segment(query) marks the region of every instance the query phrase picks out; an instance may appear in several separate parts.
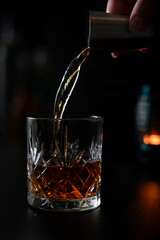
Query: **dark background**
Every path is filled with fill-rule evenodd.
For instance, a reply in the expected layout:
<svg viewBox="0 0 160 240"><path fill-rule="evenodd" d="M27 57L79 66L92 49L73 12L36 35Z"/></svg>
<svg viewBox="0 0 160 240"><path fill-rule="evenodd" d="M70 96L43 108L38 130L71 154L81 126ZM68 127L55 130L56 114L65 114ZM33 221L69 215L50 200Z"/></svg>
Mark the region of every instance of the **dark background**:
<svg viewBox="0 0 160 240"><path fill-rule="evenodd" d="M103 171L102 176L102 207L94 211L76 214L48 213L34 210L28 207L26 201L26 116L53 116L53 104L56 92L67 66L73 58L87 46L88 24L88 10L106 11L106 1L68 1L58 2L44 1L46 2L27 1L15 2L5 1L0 8L0 157L1 161L0 170L0 187L1 191L0 200L1 232L5 239L62 239L70 237L70 239L81 238L104 239L104 235L110 239L159 239L160 219L160 185L159 168L155 161L146 164L137 157L137 151L135 125L135 108L143 83L149 83L159 92L159 62L157 58L159 51L158 43L159 23L159 16L155 13L155 26L156 32L153 46L148 53L143 54L138 51L122 53L117 59L113 59L109 53L93 56L88 58L82 68L78 82L67 106L65 114L80 115L100 115L104 117Z"/></svg>
<svg viewBox="0 0 160 240"><path fill-rule="evenodd" d="M19 4L10 3L6 0L0 9L0 26L1 68L0 77L1 81L0 118L0 128L1 132L14 137L25 137L25 120L27 115L46 115L52 116L54 98L62 77L70 61L83 49L87 47L88 27L88 16L89 10L105 11L106 7L106 1L85 1L85 3L71 1L59 2L55 5L48 1L38 4L34 1L24 1ZM66 114L77 114L82 115L97 114L103 116L107 122L106 126L110 125L109 129L116 132L119 128L125 133L126 130L132 131L134 114L134 105L137 100L137 96L140 92L140 88L143 83L150 81L154 78L155 70L153 67L153 55L151 51L147 54L142 54L138 52L124 53L117 59L113 59L109 53L90 57L83 66L78 82L66 110Z"/></svg>

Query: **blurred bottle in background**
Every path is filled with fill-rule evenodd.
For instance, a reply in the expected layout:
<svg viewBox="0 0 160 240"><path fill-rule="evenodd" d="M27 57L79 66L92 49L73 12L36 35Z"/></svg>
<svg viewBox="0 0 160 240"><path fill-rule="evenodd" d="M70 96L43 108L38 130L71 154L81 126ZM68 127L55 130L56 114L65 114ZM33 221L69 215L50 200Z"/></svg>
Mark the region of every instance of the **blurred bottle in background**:
<svg viewBox="0 0 160 240"><path fill-rule="evenodd" d="M141 159L142 160L148 162L146 161L151 161L155 162L159 161L160 147L160 94L159 83L154 81L150 83L142 84L141 93L137 101L136 110L136 138L138 146Z"/></svg>

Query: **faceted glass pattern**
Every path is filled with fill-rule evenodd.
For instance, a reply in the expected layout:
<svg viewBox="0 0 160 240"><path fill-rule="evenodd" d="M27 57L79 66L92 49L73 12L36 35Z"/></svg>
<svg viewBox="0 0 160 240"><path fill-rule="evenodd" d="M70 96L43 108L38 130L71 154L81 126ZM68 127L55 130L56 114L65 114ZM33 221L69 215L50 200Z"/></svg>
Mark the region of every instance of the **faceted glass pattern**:
<svg viewBox="0 0 160 240"><path fill-rule="evenodd" d="M40 119L28 118L28 148L27 156L28 160L27 164L28 180L28 203L34 207L47 210L62 211L76 211L94 209L100 205L100 196L102 153L102 126L103 122L101 118L97 118L84 119L65 119L61 121L58 134L55 137L55 120L51 119Z"/></svg>

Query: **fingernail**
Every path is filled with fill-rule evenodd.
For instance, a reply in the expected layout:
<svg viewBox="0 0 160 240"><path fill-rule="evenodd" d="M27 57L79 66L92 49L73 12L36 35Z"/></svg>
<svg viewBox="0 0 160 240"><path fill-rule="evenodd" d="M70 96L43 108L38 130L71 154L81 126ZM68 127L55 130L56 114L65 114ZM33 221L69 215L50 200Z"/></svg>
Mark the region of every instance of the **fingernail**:
<svg viewBox="0 0 160 240"><path fill-rule="evenodd" d="M114 53L111 53L111 56L114 58L119 58L117 57L121 54L118 52Z"/></svg>
<svg viewBox="0 0 160 240"><path fill-rule="evenodd" d="M137 33L142 31L144 26L144 19L142 17L136 16L135 16L131 22L129 28L130 31L134 33Z"/></svg>

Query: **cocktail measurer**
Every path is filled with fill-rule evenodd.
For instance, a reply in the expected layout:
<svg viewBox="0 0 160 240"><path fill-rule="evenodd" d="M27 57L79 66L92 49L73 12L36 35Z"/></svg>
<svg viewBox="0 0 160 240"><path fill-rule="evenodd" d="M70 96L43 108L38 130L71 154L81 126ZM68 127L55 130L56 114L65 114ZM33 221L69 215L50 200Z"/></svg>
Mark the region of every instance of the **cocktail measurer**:
<svg viewBox="0 0 160 240"><path fill-rule="evenodd" d="M90 49L101 51L107 50L111 52L117 51L137 49L143 48L147 48L151 46L152 40L154 34L154 30L152 25L147 26L142 32L134 33L129 31L129 16L123 15L112 14L103 12L94 11L90 11L89 20L89 28L88 41L88 45Z"/></svg>

